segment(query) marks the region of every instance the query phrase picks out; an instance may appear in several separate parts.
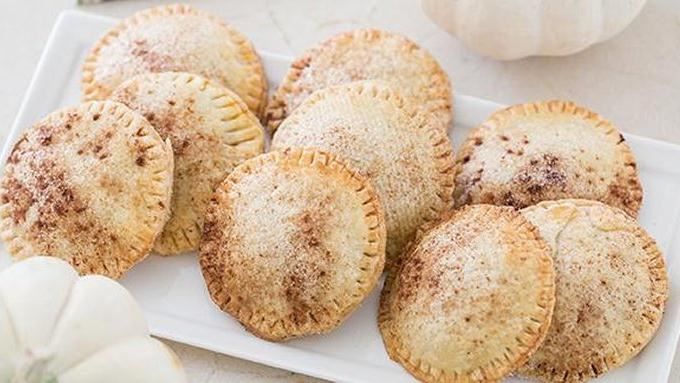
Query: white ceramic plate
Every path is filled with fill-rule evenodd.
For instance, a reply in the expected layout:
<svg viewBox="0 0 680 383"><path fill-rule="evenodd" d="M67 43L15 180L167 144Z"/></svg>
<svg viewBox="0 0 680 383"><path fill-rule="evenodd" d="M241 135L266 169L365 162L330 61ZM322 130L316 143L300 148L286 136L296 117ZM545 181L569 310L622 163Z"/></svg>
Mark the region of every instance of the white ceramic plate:
<svg viewBox="0 0 680 383"><path fill-rule="evenodd" d="M310 337L281 344L266 342L249 334L234 320L214 307L205 289L194 253L168 258L150 257L132 270L123 281L142 305L154 335L203 348L335 381L370 382L406 382L414 380L386 355L376 324L378 290L339 328L327 335ZM641 354L625 366L602 377L601 382L667 382L680 331L680 250L677 239L680 233L680 147L632 135L625 135L638 159L645 195L640 221L657 240L666 256L671 283L670 297L662 325L655 338ZM4 149L2 160L21 131L58 107L76 104L79 99L80 66L90 46L116 20L70 11L61 15L51 35ZM471 126L478 124L502 105L466 96L456 95L454 141L458 143ZM282 79L291 59L260 51L269 80ZM0 269L11 261L4 248L0 254Z"/></svg>

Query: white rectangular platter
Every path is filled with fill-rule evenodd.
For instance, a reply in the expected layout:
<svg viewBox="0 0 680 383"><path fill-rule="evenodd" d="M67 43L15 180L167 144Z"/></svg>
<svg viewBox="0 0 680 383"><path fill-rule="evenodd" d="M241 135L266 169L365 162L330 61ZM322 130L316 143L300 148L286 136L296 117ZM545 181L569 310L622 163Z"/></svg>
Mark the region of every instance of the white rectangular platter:
<svg viewBox="0 0 680 383"><path fill-rule="evenodd" d="M409 382L414 380L386 355L376 324L378 290L340 327L328 335L311 337L279 344L265 341L250 335L235 321L215 308L208 297L194 253L168 258L151 256L132 270L122 281L140 302L147 316L152 333L160 337L294 371L335 381L360 382ZM654 339L642 353L623 368L607 374L598 381L623 383L642 382L667 382L680 331L680 169L680 147L628 134L626 137L637 157L645 192L644 203L640 218L642 225L654 236L665 253L671 284L670 296L662 326ZM3 162L11 146L23 129L57 108L78 103L80 67L88 48L116 20L70 11L61 15L51 35L2 154ZM454 143L458 143L471 127L481 122L501 105L467 96L456 95ZM282 79L291 59L260 51L272 89L276 80ZM4 248L0 254L0 269L11 262Z"/></svg>

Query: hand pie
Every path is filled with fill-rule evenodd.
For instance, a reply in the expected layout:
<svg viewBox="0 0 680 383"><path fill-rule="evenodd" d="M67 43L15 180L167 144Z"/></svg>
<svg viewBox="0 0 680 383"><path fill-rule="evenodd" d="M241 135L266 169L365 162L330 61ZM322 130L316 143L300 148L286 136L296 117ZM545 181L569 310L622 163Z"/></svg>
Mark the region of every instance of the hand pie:
<svg viewBox="0 0 680 383"><path fill-rule="evenodd" d="M86 103L54 112L27 130L15 144L8 159L0 186L0 225L2 238L11 254L18 258L40 255L51 255L68 261L82 274L100 274L115 278L119 277L148 254L169 216L173 177L173 158L170 143L164 141L144 118L120 103L106 101Z"/></svg>
<svg viewBox="0 0 680 383"><path fill-rule="evenodd" d="M231 90L241 98L254 114L260 116L264 110L267 93L267 84L262 65L250 41L243 35L217 17L184 4L174 4L155 7L141 11L122 21L101 38L94 46L83 65L82 91L84 100L97 100L106 98L124 81L139 74L173 71L194 73L205 77Z"/></svg>
<svg viewBox="0 0 680 383"><path fill-rule="evenodd" d="M546 200L566 198L580 198L597 200L622 209L635 218L641 203L643 193L634 156L622 136L612 124L593 112L569 102L559 101L542 102L512 106L495 113L485 122L471 132L457 154L456 163L456 187L455 196L457 205L481 203L511 206L521 208Z"/></svg>
<svg viewBox="0 0 680 383"><path fill-rule="evenodd" d="M200 250L200 263L210 296L221 309L230 314L257 336L276 341L312 334L325 333L337 327L363 300L374 288L384 267L385 227L379 200L368 180L334 155L315 150L288 149L281 151L274 151L246 161L234 170L218 188L208 208Z"/></svg>
<svg viewBox="0 0 680 383"><path fill-rule="evenodd" d="M452 120L452 90L448 76L430 54L405 37L385 31L373 29L359 29L337 35L310 49L292 63L290 70L273 96L267 108L266 114L269 130L274 131L283 120L308 97L315 91L324 88L360 80L379 80L386 81L399 90L414 105L421 107L426 115L445 132L450 128Z"/></svg>
<svg viewBox="0 0 680 383"><path fill-rule="evenodd" d="M395 269L390 270L382 292L379 314L379 327L389 356L422 382L486 382L499 381L524 363L539 346L549 328L555 299L554 273L548 245L541 238L536 228L512 208L487 205L474 205L464 207L452 213L441 222L422 232Z"/></svg>
<svg viewBox="0 0 680 383"><path fill-rule="evenodd" d="M553 321L543 344L520 371L521 374L547 382L582 382L596 377L625 363L639 353L651 339L660 325L668 291L668 281L663 257L653 239L630 217L620 210L595 201L579 200L545 201L520 212L537 227L552 249L556 273L556 300Z"/></svg>

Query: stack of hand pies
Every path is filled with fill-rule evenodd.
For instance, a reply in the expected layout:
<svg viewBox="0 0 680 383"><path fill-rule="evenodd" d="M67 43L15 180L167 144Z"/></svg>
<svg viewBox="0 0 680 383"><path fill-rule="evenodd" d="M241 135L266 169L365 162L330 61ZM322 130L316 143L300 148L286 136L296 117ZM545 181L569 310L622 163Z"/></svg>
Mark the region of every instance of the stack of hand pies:
<svg viewBox="0 0 680 383"><path fill-rule="evenodd" d="M82 274L95 273L118 278L153 251L164 256L197 250L206 285L214 303L259 337L275 341L331 331L346 319L377 285L384 268L387 272L377 321L389 356L420 380L428 382L497 381L513 373L549 382L582 382L626 363L648 343L661 322L667 294L667 279L663 257L653 239L635 221L643 199L635 158L617 128L594 112L569 102L553 101L516 105L497 112L470 133L455 157L447 134L452 122L451 82L431 55L406 38L384 31L365 29L340 34L313 47L296 60L268 102L263 68L249 40L217 18L183 4L144 10L121 22L95 44L83 67L83 104L54 112L27 130L12 148L1 183L0 230L8 249L17 259L44 253L70 261ZM272 135L270 152L264 153L266 134Z"/></svg>

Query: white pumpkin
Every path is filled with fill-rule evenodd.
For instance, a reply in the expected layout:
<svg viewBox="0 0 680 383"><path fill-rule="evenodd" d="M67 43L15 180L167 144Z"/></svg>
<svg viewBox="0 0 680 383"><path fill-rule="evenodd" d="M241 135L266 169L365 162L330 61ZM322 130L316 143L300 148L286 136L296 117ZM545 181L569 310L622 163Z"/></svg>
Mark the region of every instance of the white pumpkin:
<svg viewBox="0 0 680 383"><path fill-rule="evenodd" d="M535 55L561 56L578 52L594 44L611 38L623 30L639 13L647 0L453 0L423 0L422 4L426 14L440 26L459 38L470 48L481 54L500 60L509 60Z"/></svg>
<svg viewBox="0 0 680 383"><path fill-rule="evenodd" d="M103 276L90 276L80 277L68 263L54 257L34 257L14 264L0 273L0 383L185 383L186 377L179 361L172 351L160 342L150 337L145 320L135 300L127 290L116 282Z"/></svg>

